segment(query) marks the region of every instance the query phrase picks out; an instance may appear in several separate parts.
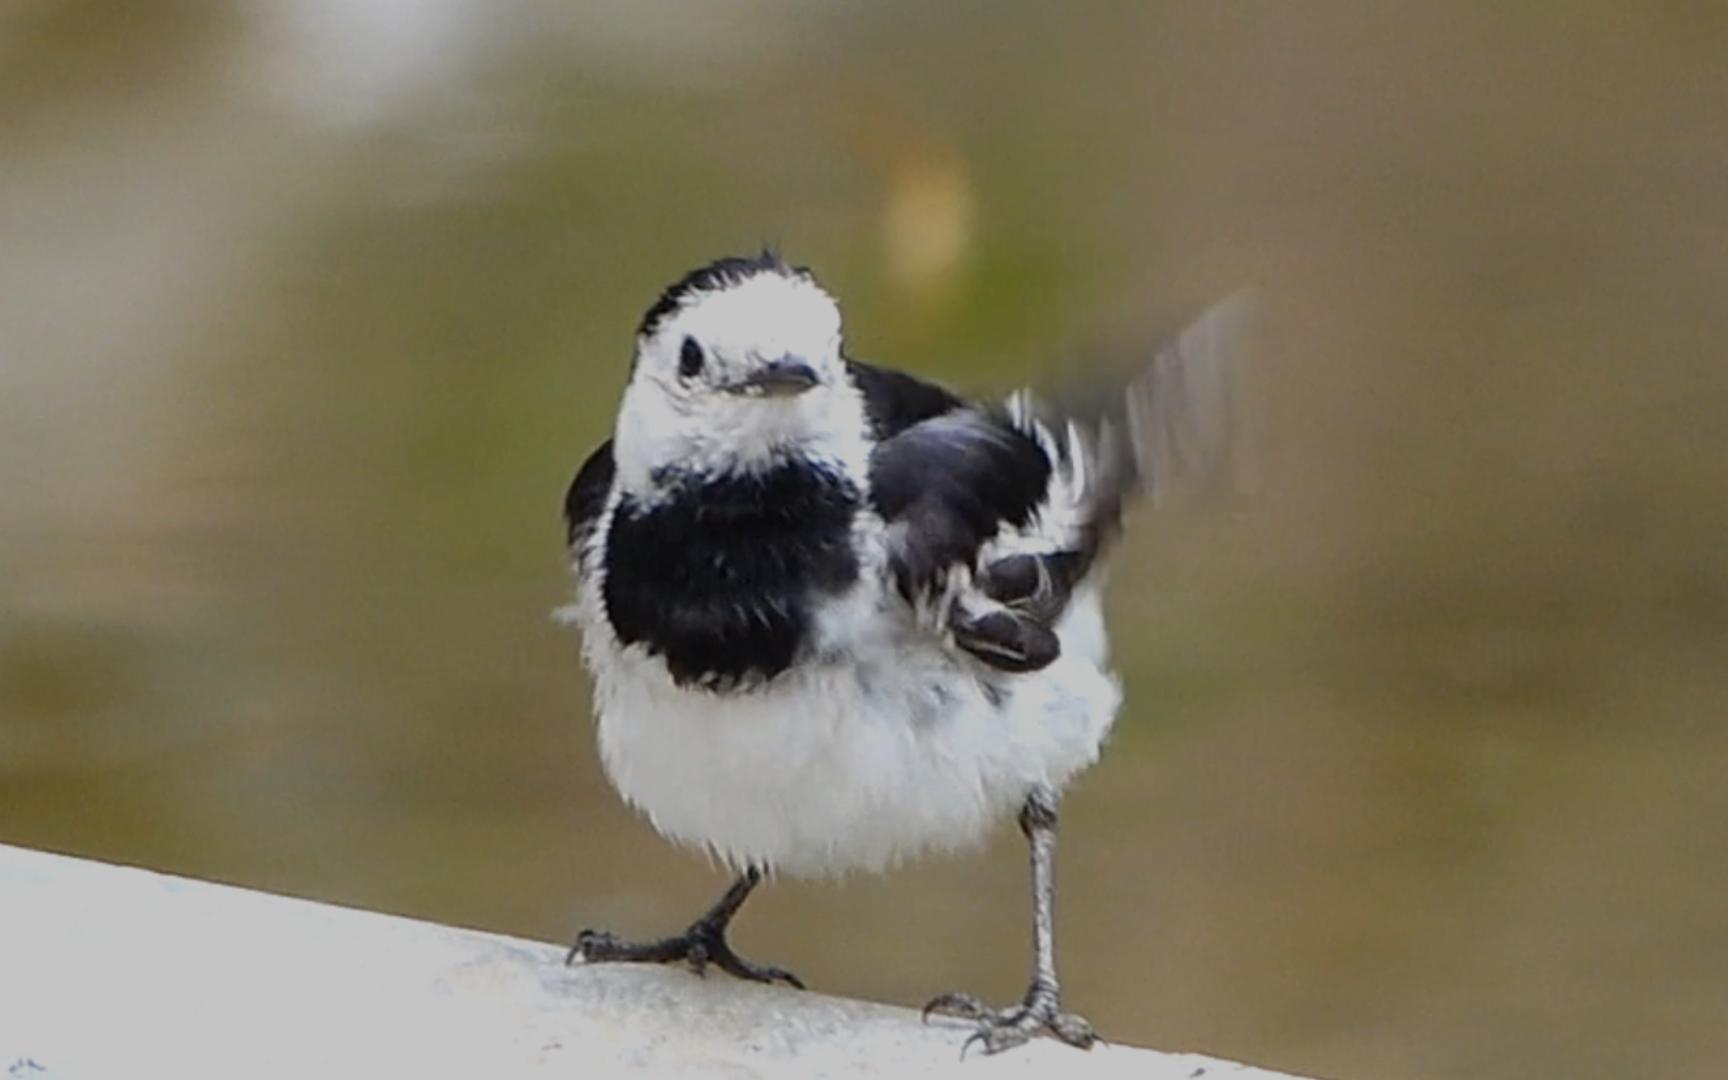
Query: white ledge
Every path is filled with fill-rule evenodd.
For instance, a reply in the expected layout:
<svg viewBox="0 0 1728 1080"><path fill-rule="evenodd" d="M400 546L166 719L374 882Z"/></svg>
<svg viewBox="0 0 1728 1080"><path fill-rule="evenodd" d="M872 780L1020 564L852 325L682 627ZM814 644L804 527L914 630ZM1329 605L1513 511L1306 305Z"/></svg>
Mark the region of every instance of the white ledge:
<svg viewBox="0 0 1728 1080"><path fill-rule="evenodd" d="M921 1024L913 1011L653 967L565 967L560 947L0 845L0 1078L7 1080L101 1080L160 1076L186 1080L294 1077L584 1078L609 1075L767 1077L936 1075L1132 1076L1155 1080L1278 1080L1282 1075L1201 1056L1108 1046L1081 1052L1044 1039L994 1057L959 1054L968 1028L954 1020Z"/></svg>

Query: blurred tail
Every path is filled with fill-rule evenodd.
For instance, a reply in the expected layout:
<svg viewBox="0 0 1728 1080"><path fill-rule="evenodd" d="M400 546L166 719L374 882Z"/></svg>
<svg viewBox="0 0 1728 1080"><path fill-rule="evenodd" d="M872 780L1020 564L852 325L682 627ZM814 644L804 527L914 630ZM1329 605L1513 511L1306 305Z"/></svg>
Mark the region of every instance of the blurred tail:
<svg viewBox="0 0 1728 1080"><path fill-rule="evenodd" d="M1211 306L1125 378L1075 392L1071 389L1044 395L1024 390L1010 397L1009 410L1014 422L1040 442L1056 468L1050 510L1063 520L1078 551L1094 549L1116 531L1124 503L1144 495L1157 507L1249 495L1255 487L1254 425L1245 402L1244 382L1254 359L1258 304L1251 290L1242 290Z"/></svg>
<svg viewBox="0 0 1728 1080"><path fill-rule="evenodd" d="M1243 381L1251 364L1256 334L1258 305L1252 290L1242 290L1211 306L1171 342L1157 352L1148 368L1121 391L1119 408L1100 417L1103 425L1122 424L1128 435L1124 449L1134 485L1159 505L1195 497L1248 495L1255 486L1251 440L1254 428L1245 405Z"/></svg>
<svg viewBox="0 0 1728 1080"><path fill-rule="evenodd" d="M1048 406L1027 394L1019 408L1035 421L1081 440L1122 497L1144 494L1159 506L1198 498L1239 496L1253 490L1251 424L1244 402L1244 380L1255 352L1258 303L1253 290L1243 289L1211 306L1124 379L1082 391L1059 391L1050 395Z"/></svg>

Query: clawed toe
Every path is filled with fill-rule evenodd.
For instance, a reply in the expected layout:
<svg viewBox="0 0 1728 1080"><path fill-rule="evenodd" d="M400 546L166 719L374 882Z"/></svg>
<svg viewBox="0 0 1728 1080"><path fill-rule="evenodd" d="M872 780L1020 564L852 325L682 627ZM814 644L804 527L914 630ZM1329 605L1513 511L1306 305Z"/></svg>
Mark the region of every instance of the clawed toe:
<svg viewBox="0 0 1728 1080"><path fill-rule="evenodd" d="M737 978L764 983L783 983L795 989L804 990L806 985L794 974L776 966L757 964L740 957L722 942L722 950L711 958L721 969Z"/></svg>
<svg viewBox="0 0 1728 1080"><path fill-rule="evenodd" d="M1059 1012L1045 1022L1045 1026L1054 1036L1068 1045L1083 1049L1089 1049L1098 1039L1096 1032L1089 1022L1076 1014Z"/></svg>
<svg viewBox="0 0 1728 1080"><path fill-rule="evenodd" d="M932 1014L951 1016L966 1019L981 1019L994 1012L974 995L954 992L939 995L928 1002L922 1009L921 1017L926 1023Z"/></svg>
<svg viewBox="0 0 1728 1080"><path fill-rule="evenodd" d="M608 932L584 928L579 934L568 950L565 960L566 967L573 965L580 961L584 962L596 958L594 953L604 953L609 947L615 947L622 943Z"/></svg>
<svg viewBox="0 0 1728 1080"><path fill-rule="evenodd" d="M710 963L729 974L745 980L767 983L779 982L798 989L804 989L804 984L796 975L781 968L753 963L741 957L730 947L721 931L710 925L699 922L684 933L675 937L644 943L627 942L606 931L586 929L581 932L567 954L566 964L631 962L640 963L683 963L698 975L704 975Z"/></svg>
<svg viewBox="0 0 1728 1080"><path fill-rule="evenodd" d="M1078 1015L1062 1012L1056 994L1034 986L1023 1003L1007 1009L992 1009L972 995L960 993L942 994L927 1003L922 1013L926 1020L933 1014L951 1016L975 1022L976 1029L962 1046L962 1056L975 1045L980 1045L986 1054L995 1054L1023 1044L1039 1032L1045 1032L1071 1046L1088 1050L1098 1039L1090 1023Z"/></svg>

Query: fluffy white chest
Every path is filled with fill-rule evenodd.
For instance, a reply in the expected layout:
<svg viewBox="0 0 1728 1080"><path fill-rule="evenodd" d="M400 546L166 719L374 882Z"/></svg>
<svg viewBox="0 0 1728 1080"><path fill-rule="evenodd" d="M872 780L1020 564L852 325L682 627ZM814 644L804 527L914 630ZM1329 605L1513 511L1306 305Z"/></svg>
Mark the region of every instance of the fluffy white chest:
<svg viewBox="0 0 1728 1080"><path fill-rule="evenodd" d="M917 629L858 640L749 691L723 692L677 686L645 649L618 645L590 589L572 612L584 633L585 655L594 674L600 755L611 782L668 838L711 851L735 867L753 865L800 877L879 869L922 851L957 848L978 841L993 824L1016 811L1032 785L1058 786L1094 761L1121 699L1117 683L1106 670L1104 631L1097 593L1089 588L1076 594L1058 630L1064 648L1060 660L1033 674L988 673Z"/></svg>

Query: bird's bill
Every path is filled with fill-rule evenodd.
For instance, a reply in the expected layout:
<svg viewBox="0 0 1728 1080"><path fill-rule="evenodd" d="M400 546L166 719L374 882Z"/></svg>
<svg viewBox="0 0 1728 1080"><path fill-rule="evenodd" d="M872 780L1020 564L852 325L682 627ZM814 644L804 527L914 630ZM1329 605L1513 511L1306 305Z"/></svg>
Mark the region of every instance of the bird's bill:
<svg viewBox="0 0 1728 1080"><path fill-rule="evenodd" d="M733 393L750 396L788 397L800 394L816 386L819 380L813 368L799 360L777 360L764 365L745 378L729 385L727 389Z"/></svg>

